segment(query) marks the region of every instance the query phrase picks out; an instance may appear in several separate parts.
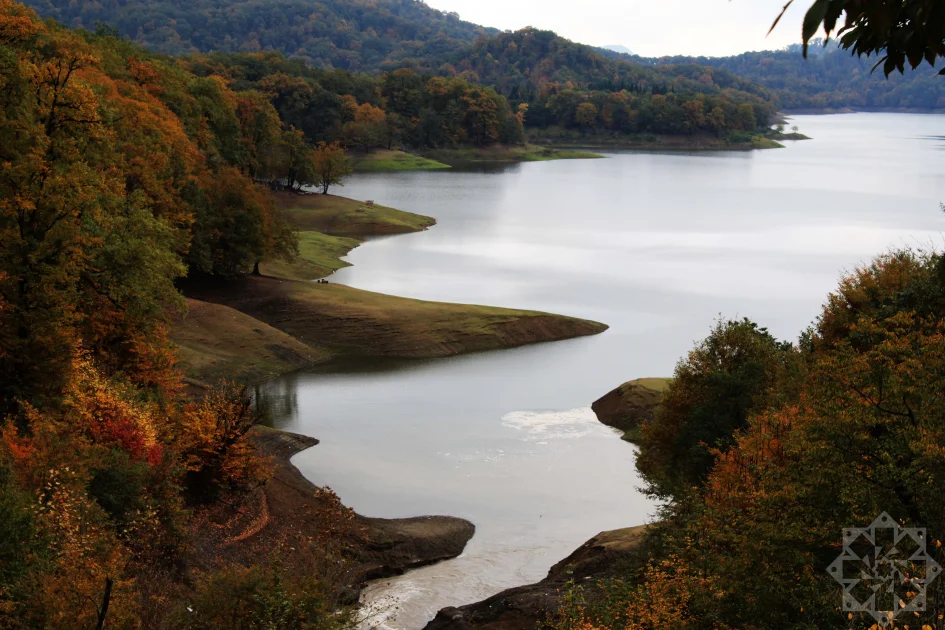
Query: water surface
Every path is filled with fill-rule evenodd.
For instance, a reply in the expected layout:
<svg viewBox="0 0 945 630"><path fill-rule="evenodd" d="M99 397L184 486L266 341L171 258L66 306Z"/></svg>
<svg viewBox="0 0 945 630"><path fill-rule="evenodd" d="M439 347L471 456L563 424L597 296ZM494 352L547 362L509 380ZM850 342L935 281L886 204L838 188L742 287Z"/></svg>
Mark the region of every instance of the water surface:
<svg viewBox="0 0 945 630"><path fill-rule="evenodd" d="M267 391L287 401L278 426L320 438L322 443L292 460L314 483L332 486L346 503L367 516L395 517L437 513L467 517L477 525L476 535L462 557L373 585L366 595L371 602L396 597L401 609L377 617L391 628L420 628L440 607L474 602L505 588L539 580L552 565L598 531L646 523L654 505L639 493L632 448L595 421L588 404L615 386L631 378L666 375L718 316L752 318L781 338L794 339L813 319L841 273L893 246L941 246L945 221L938 204L945 199L945 116L854 114L796 118L792 121L815 140L789 143L785 150L703 153L612 153L608 159L531 163L485 172L442 171L357 176L339 193L437 217L438 225L427 232L372 240L350 253L351 266L331 279L361 288L412 297L538 309L603 321L612 328L600 336L517 349L347 373L293 375L267 385Z"/></svg>

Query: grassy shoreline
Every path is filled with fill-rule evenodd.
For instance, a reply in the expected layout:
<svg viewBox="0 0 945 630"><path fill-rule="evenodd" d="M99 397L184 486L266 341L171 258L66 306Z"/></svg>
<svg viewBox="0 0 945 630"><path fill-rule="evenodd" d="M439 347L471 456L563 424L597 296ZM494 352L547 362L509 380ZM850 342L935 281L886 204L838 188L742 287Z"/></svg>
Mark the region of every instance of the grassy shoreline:
<svg viewBox="0 0 945 630"><path fill-rule="evenodd" d="M527 144L523 146L507 146L497 145L486 147L468 147L453 149L433 149L424 151L424 155L433 159L455 166L483 163L510 163L575 159L596 159L605 157L592 152L581 150L556 148L531 144Z"/></svg>
<svg viewBox="0 0 945 630"><path fill-rule="evenodd" d="M172 338L180 350L181 362L188 377L202 383L225 378L249 383L316 364L375 358L434 358L597 334L607 329L605 324L554 314L487 306L424 301L365 291L334 283L326 284L312 282L350 264L340 259L363 241L356 237L423 231L435 223L433 218L331 195L278 193L276 201L299 232L300 256L291 263L272 261L260 265L261 275L229 280L188 279L180 284L190 303L191 312L171 327Z"/></svg>
<svg viewBox="0 0 945 630"><path fill-rule="evenodd" d="M349 156L353 163L355 172L362 172L367 173L450 169L449 165L418 155L390 149L375 149L367 153L349 151Z"/></svg>

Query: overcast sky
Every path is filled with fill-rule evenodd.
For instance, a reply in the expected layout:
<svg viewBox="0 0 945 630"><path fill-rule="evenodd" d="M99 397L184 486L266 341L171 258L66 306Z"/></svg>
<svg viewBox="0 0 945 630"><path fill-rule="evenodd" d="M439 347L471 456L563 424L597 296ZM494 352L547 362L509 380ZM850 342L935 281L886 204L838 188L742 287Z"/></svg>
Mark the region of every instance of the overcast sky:
<svg viewBox="0 0 945 630"><path fill-rule="evenodd" d="M770 36L764 37L786 0L426 0L428 5L442 10L458 12L462 18L472 22L501 29L515 30L527 26L550 30L577 42L599 46L616 44L625 46L635 53L646 56L687 55L725 56L752 50L776 49L799 41L802 16L813 0L797 0Z"/></svg>

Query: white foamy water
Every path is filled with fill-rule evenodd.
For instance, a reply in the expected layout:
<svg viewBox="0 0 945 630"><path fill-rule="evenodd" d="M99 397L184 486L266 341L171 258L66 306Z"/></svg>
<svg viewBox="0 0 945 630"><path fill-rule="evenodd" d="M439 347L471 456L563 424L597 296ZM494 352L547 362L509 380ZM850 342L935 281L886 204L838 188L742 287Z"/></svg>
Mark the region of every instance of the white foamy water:
<svg viewBox="0 0 945 630"><path fill-rule="evenodd" d="M549 444L546 440L561 439L574 439L583 437L595 430L599 430L600 424L590 406L566 411L523 411L507 413L502 419L504 425L519 430L523 435L522 439L542 445Z"/></svg>

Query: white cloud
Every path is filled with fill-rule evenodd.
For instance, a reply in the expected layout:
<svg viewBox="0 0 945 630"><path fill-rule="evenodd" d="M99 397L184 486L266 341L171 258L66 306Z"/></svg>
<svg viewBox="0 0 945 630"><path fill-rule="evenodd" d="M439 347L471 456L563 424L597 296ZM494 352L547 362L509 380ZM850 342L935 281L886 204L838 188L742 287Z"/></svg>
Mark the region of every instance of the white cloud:
<svg viewBox="0 0 945 630"><path fill-rule="evenodd" d="M799 41L801 20L811 0L797 0L771 35L766 37L769 28L786 0L580 0L426 0L429 5L442 10L458 12L463 19L487 26L511 30L529 26L555 31L568 39L592 45L620 44L643 56L686 55L724 56L751 50L777 49Z"/></svg>

